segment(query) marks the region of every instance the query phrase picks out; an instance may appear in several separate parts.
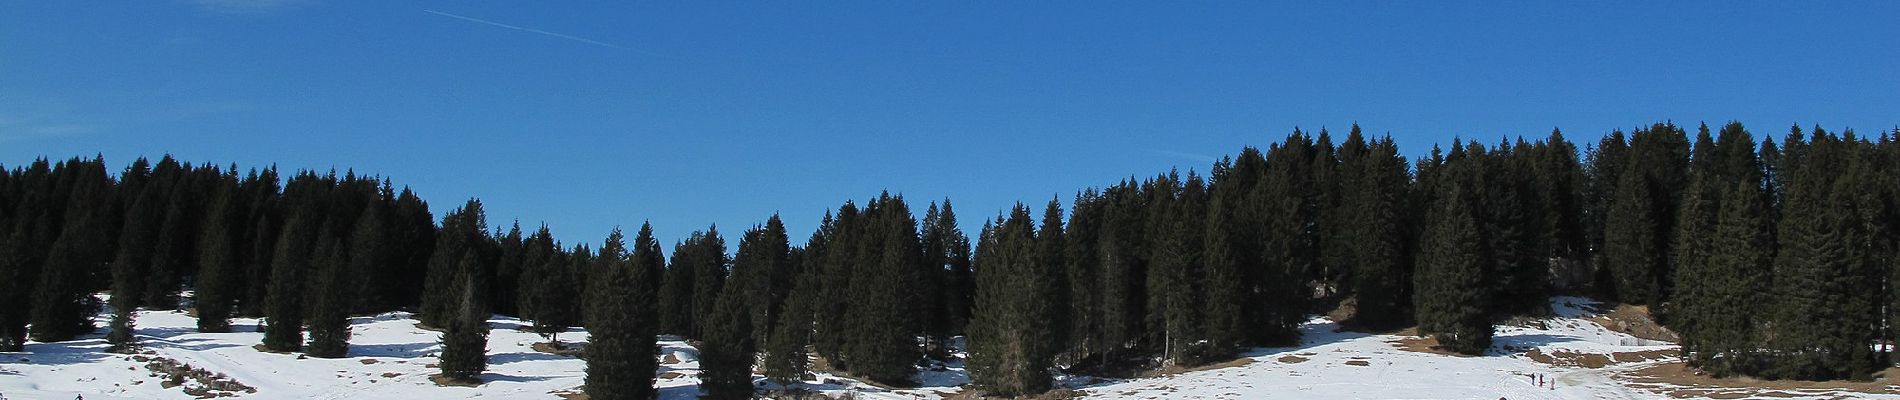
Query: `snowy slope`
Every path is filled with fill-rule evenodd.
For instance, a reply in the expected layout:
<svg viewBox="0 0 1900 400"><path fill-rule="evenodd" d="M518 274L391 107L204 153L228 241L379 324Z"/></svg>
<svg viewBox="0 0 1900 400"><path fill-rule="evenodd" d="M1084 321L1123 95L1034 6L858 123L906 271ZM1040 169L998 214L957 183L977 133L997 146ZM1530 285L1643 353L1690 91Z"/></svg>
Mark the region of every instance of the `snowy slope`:
<svg viewBox="0 0 1900 400"><path fill-rule="evenodd" d="M1673 350L1675 346L1611 331L1589 320L1595 313L1588 299L1560 297L1552 300L1558 317L1517 326L1499 326L1492 351L1483 357L1462 357L1404 350L1396 343L1416 337L1342 332L1330 321L1315 318L1304 326L1305 342L1299 347L1258 349L1248 354L1249 364L1164 377L1107 381L1085 377L1065 377L1062 384L1094 397L1144 399L1249 399L1272 398L1327 399L1663 399L1665 395L1629 382L1628 372L1674 360L1653 355ZM480 387L442 387L430 382L439 333L418 329L406 312L355 318L349 357L340 359L301 358L296 354L270 354L251 348L262 340L255 319L234 319L235 334L195 334L195 319L178 312L140 312L137 332L151 354L219 374L256 389L240 398L281 399L556 399L558 394L576 392L583 379L583 363L575 358L538 352L530 347L542 338L516 329L524 324L512 318L493 318L489 348L490 366ZM81 340L53 344L30 343L26 353L0 353L0 396L8 400L33 399L189 399L184 390L198 384L168 388L134 356L103 353L104 339L95 334ZM957 393L969 380L959 361L922 369L917 378L922 387L897 389L882 388L824 372L797 387L836 397L848 394L867 399L941 398ZM663 399L691 399L697 397L697 351L678 338L662 337L663 357L658 384ZM1594 356L1604 361L1631 354L1652 354L1589 368L1570 361ZM586 334L579 330L561 335L564 342L585 342ZM1900 399L1900 395L1852 394L1848 397ZM1812 395L1827 398L1841 395L1817 392ZM1532 354L1557 355L1536 361ZM760 378L761 387L777 388Z"/></svg>

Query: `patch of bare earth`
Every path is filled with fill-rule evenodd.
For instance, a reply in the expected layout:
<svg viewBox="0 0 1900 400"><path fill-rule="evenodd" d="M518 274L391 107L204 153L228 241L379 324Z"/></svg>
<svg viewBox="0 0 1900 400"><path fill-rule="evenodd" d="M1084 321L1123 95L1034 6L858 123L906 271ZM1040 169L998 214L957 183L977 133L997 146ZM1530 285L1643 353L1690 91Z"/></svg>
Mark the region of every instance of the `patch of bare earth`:
<svg viewBox="0 0 1900 400"><path fill-rule="evenodd" d="M1158 369L1147 371L1141 374L1141 377L1160 377L1178 375L1184 373L1245 366L1254 363L1253 359L1244 357L1220 362L1189 366L1171 365Z"/></svg>
<svg viewBox="0 0 1900 400"><path fill-rule="evenodd" d="M579 357L582 353L584 345L580 344L569 344L565 343L556 345L544 342L537 342L531 345L531 349L538 352L563 356L574 357Z"/></svg>
<svg viewBox="0 0 1900 400"><path fill-rule="evenodd" d="M1668 342L1677 342L1681 339L1676 333L1658 324L1653 318L1648 306L1620 304L1588 319L1610 330L1644 339Z"/></svg>
<svg viewBox="0 0 1900 400"><path fill-rule="evenodd" d="M1083 398L1086 393L1069 389L1056 389L1036 395L1012 396L994 396L979 390L967 389L952 393L936 392L946 400L971 400L994 399L1039 400L1057 400Z"/></svg>
<svg viewBox="0 0 1900 400"><path fill-rule="evenodd" d="M458 379L450 378L441 374L431 374L428 379L439 386L477 387L483 384L479 379Z"/></svg>
<svg viewBox="0 0 1900 400"><path fill-rule="evenodd" d="M1452 356L1459 357L1475 357L1471 355L1463 354L1442 349L1436 338L1429 336L1419 336L1416 327L1401 330L1393 333L1404 338L1386 342L1401 350L1405 351Z"/></svg>
<svg viewBox="0 0 1900 400"><path fill-rule="evenodd" d="M1295 355L1288 355L1278 358L1276 361L1287 364L1295 364L1305 362L1310 360L1308 358L1302 357Z"/></svg>
<svg viewBox="0 0 1900 400"><path fill-rule="evenodd" d="M1620 375L1634 386L1676 398L1699 398L1732 399L1769 397L1784 398L1800 397L1853 398L1858 394L1900 394L1900 369L1891 368L1875 375L1875 379L1867 382L1836 381L1765 380L1746 377L1731 377L1717 378L1690 367L1681 362L1669 362L1624 373Z"/></svg>

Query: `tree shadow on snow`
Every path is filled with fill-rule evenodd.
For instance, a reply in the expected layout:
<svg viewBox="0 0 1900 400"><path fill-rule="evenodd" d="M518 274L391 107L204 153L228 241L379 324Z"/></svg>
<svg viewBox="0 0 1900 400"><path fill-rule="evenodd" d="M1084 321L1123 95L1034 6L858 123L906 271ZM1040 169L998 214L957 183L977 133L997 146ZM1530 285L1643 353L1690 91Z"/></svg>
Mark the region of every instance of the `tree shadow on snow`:
<svg viewBox="0 0 1900 400"><path fill-rule="evenodd" d="M535 382L551 380L553 377L535 376L518 376L489 372L481 373L481 380L486 383L491 382L514 382L518 383Z"/></svg>
<svg viewBox="0 0 1900 400"><path fill-rule="evenodd" d="M429 349L435 347L438 343L430 342L417 342L411 343L369 344L351 344L348 355L352 357L362 357L419 358L427 354Z"/></svg>
<svg viewBox="0 0 1900 400"><path fill-rule="evenodd" d="M537 352L523 352L494 354L489 356L488 360L490 364L507 364L523 362L563 360L570 360L575 358L566 356Z"/></svg>

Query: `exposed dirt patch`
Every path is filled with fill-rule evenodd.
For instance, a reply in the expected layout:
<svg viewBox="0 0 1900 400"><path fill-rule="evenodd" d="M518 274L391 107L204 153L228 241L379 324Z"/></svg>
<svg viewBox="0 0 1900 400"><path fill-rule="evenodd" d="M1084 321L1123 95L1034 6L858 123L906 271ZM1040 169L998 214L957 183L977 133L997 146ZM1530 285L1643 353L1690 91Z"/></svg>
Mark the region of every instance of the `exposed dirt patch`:
<svg viewBox="0 0 1900 400"><path fill-rule="evenodd" d="M1434 337L1426 336L1419 336L1416 328L1407 328L1394 333L1405 338L1386 342L1401 350L1405 351L1462 357L1476 357L1472 355L1463 354L1442 349L1439 343Z"/></svg>
<svg viewBox="0 0 1900 400"><path fill-rule="evenodd" d="M1681 362L1671 362L1640 369L1619 375L1638 387L1677 398L1703 397L1721 399L1768 397L1800 397L1853 398L1855 394L1900 394L1895 385L1900 385L1900 379L1896 379L1896 375L1900 375L1900 369L1891 369L1875 374L1875 380L1868 382L1840 381L1816 381L1764 380L1746 377L1717 378L1690 367Z"/></svg>
<svg viewBox="0 0 1900 400"><path fill-rule="evenodd" d="M1634 352L1616 352L1608 354L1585 353L1560 350L1547 353L1539 349L1533 349L1523 353L1528 358L1535 362L1549 365L1570 367L1601 368L1614 364L1640 362L1671 359L1679 356L1679 352L1675 350L1657 350Z"/></svg>
<svg viewBox="0 0 1900 400"><path fill-rule="evenodd" d="M967 389L952 393L936 392L946 400L972 400L995 399L1036 400L1053 400L1074 399L1086 397L1084 392L1068 389L1055 389L1040 394L1010 397L990 395L982 391L974 389ZM829 399L821 396L809 398L813 399ZM797 397L793 399L805 399L805 397Z"/></svg>
<svg viewBox="0 0 1900 400"><path fill-rule="evenodd" d="M531 345L531 349L538 352L563 356L574 357L580 357L584 348L584 344L561 344L557 346L544 342L538 342Z"/></svg>
<svg viewBox="0 0 1900 400"><path fill-rule="evenodd" d="M1350 360L1344 362L1345 365L1356 366L1368 366L1371 364L1367 361L1363 360Z"/></svg>
<svg viewBox="0 0 1900 400"><path fill-rule="evenodd" d="M294 354L294 352L288 351L278 351L269 349L260 343L252 346L252 348L258 351L266 353L279 354Z"/></svg>
<svg viewBox="0 0 1900 400"><path fill-rule="evenodd" d="M662 358L661 364L677 364L682 361L673 353L668 353Z"/></svg>
<svg viewBox="0 0 1900 400"><path fill-rule="evenodd" d="M376 364L380 362L379 360L371 359L362 359L358 361L364 365L371 365Z"/></svg>
<svg viewBox="0 0 1900 400"><path fill-rule="evenodd" d="M1278 358L1276 361L1287 364L1295 364L1305 362L1310 360L1307 358L1294 355L1288 355Z"/></svg>
<svg viewBox="0 0 1900 400"><path fill-rule="evenodd" d="M418 329L433 332L445 332L444 328L440 328L426 325L420 322L417 323L413 326Z"/></svg>
<svg viewBox="0 0 1900 400"><path fill-rule="evenodd" d="M1234 360L1190 366L1185 366L1172 365L1162 368L1141 373L1142 377L1152 377L1171 376L1189 372L1193 372L1236 367L1252 364L1254 360L1250 358L1238 358Z"/></svg>
<svg viewBox="0 0 1900 400"><path fill-rule="evenodd" d="M1676 333L1658 324L1653 318L1648 306L1618 304L1588 319L1610 330L1627 334L1643 339L1668 342L1677 342L1681 339Z"/></svg>
<svg viewBox="0 0 1900 400"><path fill-rule="evenodd" d="M393 372L386 372L380 375L383 377L386 378L394 378L402 375L401 373Z"/></svg>
<svg viewBox="0 0 1900 400"><path fill-rule="evenodd" d="M428 379L439 386L477 387L484 383L477 379L453 379L440 374L431 374Z"/></svg>
<svg viewBox="0 0 1900 400"><path fill-rule="evenodd" d="M185 394L201 398L228 397L244 394L256 394L256 389L241 383L221 373L215 373L167 358L153 356L149 359L145 367L156 376L161 378L160 387L167 389L182 386Z"/></svg>
<svg viewBox="0 0 1900 400"><path fill-rule="evenodd" d="M658 378L665 379L676 379L684 376L684 374L677 372L673 372L669 371L661 374Z"/></svg>
<svg viewBox="0 0 1900 400"><path fill-rule="evenodd" d="M1535 362L1549 365L1591 368L1602 368L1610 364L1612 360L1609 356L1598 354L1573 352L1560 350L1546 353L1538 349L1533 349L1523 354Z"/></svg>

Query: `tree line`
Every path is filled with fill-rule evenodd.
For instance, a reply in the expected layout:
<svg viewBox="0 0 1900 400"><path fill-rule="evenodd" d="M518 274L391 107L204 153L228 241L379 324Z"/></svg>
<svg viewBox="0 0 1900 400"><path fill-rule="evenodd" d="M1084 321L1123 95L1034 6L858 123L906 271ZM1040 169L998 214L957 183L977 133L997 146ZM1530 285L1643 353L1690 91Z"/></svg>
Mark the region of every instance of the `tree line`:
<svg viewBox="0 0 1900 400"><path fill-rule="evenodd" d="M780 384L799 381L818 368L887 384L905 385L927 359L950 359L962 348L975 386L995 395L1032 394L1051 388L1054 371L1108 375L1227 360L1249 347L1294 345L1310 316L1339 310L1349 328L1382 331L1415 325L1447 350L1478 355L1489 350L1493 320L1549 313L1549 295L1576 292L1651 308L1662 323L1680 333L1687 361L1713 374L1805 379L1863 378L1891 363L1879 343L1899 335L1894 329L1900 198L1900 130L1871 137L1794 127L1778 142L1732 123L1688 131L1669 122L1613 133L1580 149L1554 129L1547 137L1483 143L1459 139L1410 162L1389 137L1370 137L1354 125L1343 140L1298 130L1264 150L1248 147L1201 172L1172 171L1077 192L1067 203L1051 198L1039 215L1022 203L981 222L976 240L966 237L949 200L928 202L920 216L903 196L888 193L838 207L798 246L776 215L741 232L734 252L716 226L690 234L666 253L648 225L630 243L618 229L598 244L564 245L546 229L490 228L480 202L472 199L437 220L418 196L377 177L300 171L279 186L278 172L140 159L114 176L101 158L35 162L0 175L0 351L20 351L25 343L68 340L93 331L97 292L110 291L109 341L120 351L135 345L133 309L189 309L203 332L229 332L232 317L262 317L265 350L338 358L348 354L349 316L410 309L424 327L443 331L442 377L475 381L485 367L486 320L495 313L525 319L558 350L560 332L587 327L585 390L595 398L651 398L659 333L694 340L701 352L703 391L712 398L738 398L754 394L753 368Z"/></svg>

